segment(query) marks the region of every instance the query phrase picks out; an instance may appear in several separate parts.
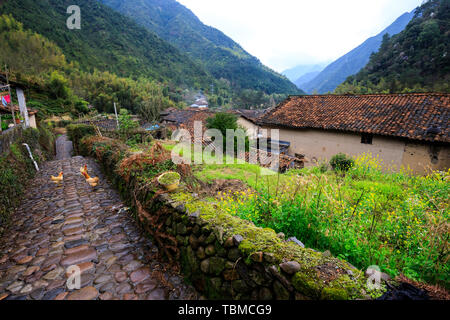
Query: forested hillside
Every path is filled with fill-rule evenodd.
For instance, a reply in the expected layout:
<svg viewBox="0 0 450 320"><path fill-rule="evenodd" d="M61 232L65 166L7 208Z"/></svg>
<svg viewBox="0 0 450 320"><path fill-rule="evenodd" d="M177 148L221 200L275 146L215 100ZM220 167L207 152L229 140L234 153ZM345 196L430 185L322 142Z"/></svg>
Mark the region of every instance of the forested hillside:
<svg viewBox="0 0 450 320"><path fill-rule="evenodd" d="M75 2L81 9L81 30L71 30L67 28L66 21L69 16L66 11L69 6L75 3L70 0L2 0L1 9L2 14L10 14L17 20L23 23L25 29L30 29L42 35L51 40L59 46L68 60L78 63L82 70L91 72L95 69L102 71L109 71L121 76L137 78L142 77L189 87L198 87L207 86L211 83L210 78L203 68L177 49L151 32L140 26L129 18L119 14L108 7L94 0L79 0Z"/></svg>
<svg viewBox="0 0 450 320"><path fill-rule="evenodd" d="M324 93L331 92L336 89L336 87L346 80L346 78L359 72L369 61L371 54L378 51L381 45L384 34L395 35L402 31L413 17L415 13L411 12L412 13L405 13L395 20L391 25L375 36L368 39L363 43L351 51L330 64L318 75L308 82L302 84L299 87L308 93L312 93L315 91L319 93Z"/></svg>
<svg viewBox="0 0 450 320"><path fill-rule="evenodd" d="M174 0L146 0L136 1L114 0L99 0L117 11L131 17L148 29L153 31L204 66L216 79L226 79L235 92L243 89L260 90L267 94L294 94L300 92L293 83L283 76L266 67L256 58L247 53L242 47L217 29L205 25L188 9Z"/></svg>
<svg viewBox="0 0 450 320"><path fill-rule="evenodd" d="M449 92L450 70L450 0L430 0L417 9L415 16L404 31L391 38L385 36L381 47L378 53L372 55L368 65L356 75L348 78L345 82L336 89L335 93L368 93L377 92L384 93L437 91L442 92Z"/></svg>
<svg viewBox="0 0 450 320"><path fill-rule="evenodd" d="M142 109L148 106L150 101L159 101L152 107L159 109L176 106L169 98L169 93L167 87L153 80L142 78L135 80L128 78L122 78L108 72L95 71L91 73L79 69L78 63L68 63L60 48L54 43L43 36L32 31L24 29L23 25L11 16L0 15L0 63L2 67L6 64L8 68L10 80L24 88L26 92L28 106L40 110L39 116L44 117L52 114L67 113L77 116L89 111L88 104L92 105L101 112L105 111L112 112L114 102L125 108L138 113Z"/></svg>

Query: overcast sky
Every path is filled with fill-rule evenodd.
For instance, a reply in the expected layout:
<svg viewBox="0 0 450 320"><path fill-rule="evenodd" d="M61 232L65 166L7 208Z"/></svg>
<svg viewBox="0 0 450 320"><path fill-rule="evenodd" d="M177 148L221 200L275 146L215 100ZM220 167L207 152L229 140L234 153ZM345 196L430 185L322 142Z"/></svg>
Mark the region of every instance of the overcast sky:
<svg viewBox="0 0 450 320"><path fill-rule="evenodd" d="M368 38L377 34L392 23L395 19L405 12L410 11L421 4L424 0L176 0L190 9L199 17L202 22L220 30L237 42L247 51L258 58L266 65L280 72L295 65L330 61L334 60L356 47Z"/></svg>

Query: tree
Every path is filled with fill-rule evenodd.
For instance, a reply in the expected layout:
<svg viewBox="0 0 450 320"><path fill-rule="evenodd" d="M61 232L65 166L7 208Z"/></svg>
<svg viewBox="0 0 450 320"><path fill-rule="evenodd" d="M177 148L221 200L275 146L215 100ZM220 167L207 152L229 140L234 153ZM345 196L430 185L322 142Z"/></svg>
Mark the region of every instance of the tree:
<svg viewBox="0 0 450 320"><path fill-rule="evenodd" d="M129 131L129 130L137 128L139 125L137 122L132 120L130 115L127 110L122 108L119 113L118 119L119 121L120 131L125 132Z"/></svg>
<svg viewBox="0 0 450 320"><path fill-rule="evenodd" d="M239 127L237 121L237 116L233 114L229 113L221 112L222 113L217 113L212 117L207 119L206 122L207 122L206 127L209 129L215 129L219 130L222 134L223 138L223 151L226 152L227 138L226 133L227 129L237 130ZM249 141L248 136L245 136L245 151L249 151ZM237 136L234 136L234 150L236 153L238 145Z"/></svg>
<svg viewBox="0 0 450 320"><path fill-rule="evenodd" d="M68 87L68 82L62 74L56 71L54 71L51 75L50 79L47 85L47 88L54 98L59 99L59 98L66 99L70 97L71 93L70 89Z"/></svg>
<svg viewBox="0 0 450 320"><path fill-rule="evenodd" d="M226 136L226 131L227 129L231 129L236 130L238 127L237 120L237 116L233 114L221 112L216 114L212 117L207 119L207 125L206 123L207 128L212 129L216 129L220 131L225 138Z"/></svg>

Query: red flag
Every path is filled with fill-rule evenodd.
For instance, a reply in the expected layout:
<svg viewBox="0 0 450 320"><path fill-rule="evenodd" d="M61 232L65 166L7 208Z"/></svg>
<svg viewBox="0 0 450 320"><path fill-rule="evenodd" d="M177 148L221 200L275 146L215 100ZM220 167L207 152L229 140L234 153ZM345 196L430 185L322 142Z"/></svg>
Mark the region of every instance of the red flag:
<svg viewBox="0 0 450 320"><path fill-rule="evenodd" d="M10 95L5 95L1 97L2 103L5 107L11 102Z"/></svg>

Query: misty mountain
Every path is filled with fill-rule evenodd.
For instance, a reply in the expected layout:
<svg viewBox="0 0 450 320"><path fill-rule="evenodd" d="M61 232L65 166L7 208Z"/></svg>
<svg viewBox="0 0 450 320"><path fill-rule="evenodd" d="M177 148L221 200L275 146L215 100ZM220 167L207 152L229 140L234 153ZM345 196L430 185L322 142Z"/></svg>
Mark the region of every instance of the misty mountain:
<svg viewBox="0 0 450 320"><path fill-rule="evenodd" d="M359 72L369 61L371 54L378 51L381 45L384 35L388 34L391 36L397 34L403 30L414 16L414 11L409 13L405 13L395 20L392 24L377 35L368 39L359 46L330 64L319 74L313 79L300 87L308 93L312 93L316 91L321 94L334 91L337 86L343 82L350 76Z"/></svg>
<svg viewBox="0 0 450 320"><path fill-rule="evenodd" d="M232 87L238 90L244 89L261 90L268 94L276 93L293 94L301 91L285 77L265 66L256 58L247 53L242 47L220 31L201 22L192 11L174 0L141 0L137 1L115 0L98 0L119 12L128 16L146 28L154 32L159 36L187 54L217 79L225 79L229 81Z"/></svg>
<svg viewBox="0 0 450 320"><path fill-rule="evenodd" d="M286 70L281 73L284 75L290 80L295 83L300 78L307 74L310 74L315 72L319 73L326 67L328 63L322 63L322 64L300 65L294 67Z"/></svg>
<svg viewBox="0 0 450 320"><path fill-rule="evenodd" d="M317 76L319 75L321 71L316 71L314 72L310 72L303 75L297 79L294 83L298 88L300 88L312 80Z"/></svg>

